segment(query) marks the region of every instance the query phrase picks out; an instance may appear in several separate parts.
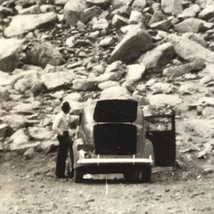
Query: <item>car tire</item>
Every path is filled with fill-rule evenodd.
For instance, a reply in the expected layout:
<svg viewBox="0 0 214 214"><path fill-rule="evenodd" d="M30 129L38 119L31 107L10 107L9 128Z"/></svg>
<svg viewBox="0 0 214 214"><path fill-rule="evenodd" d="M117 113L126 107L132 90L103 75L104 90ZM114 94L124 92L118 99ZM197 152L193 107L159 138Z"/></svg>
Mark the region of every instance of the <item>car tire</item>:
<svg viewBox="0 0 214 214"><path fill-rule="evenodd" d="M145 183L147 183L151 181L151 175L152 173L151 166L147 166L143 167L141 174L141 181Z"/></svg>
<svg viewBox="0 0 214 214"><path fill-rule="evenodd" d="M83 177L84 173L82 169L81 168L78 168L74 169L74 182L78 183L82 183L83 181Z"/></svg>

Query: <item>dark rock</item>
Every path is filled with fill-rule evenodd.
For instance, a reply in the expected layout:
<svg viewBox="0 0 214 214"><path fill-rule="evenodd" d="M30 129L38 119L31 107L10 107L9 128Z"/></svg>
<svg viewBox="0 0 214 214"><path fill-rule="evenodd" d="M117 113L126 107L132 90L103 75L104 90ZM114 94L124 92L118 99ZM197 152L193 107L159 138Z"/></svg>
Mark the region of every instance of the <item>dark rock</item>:
<svg viewBox="0 0 214 214"><path fill-rule="evenodd" d="M109 58L109 63L111 63L115 61L120 60L126 63L130 62L131 60L135 59L141 54L147 51L152 45L152 39L150 35L144 30L139 29L133 32L128 32L127 34L122 40L115 48L111 55L110 60Z"/></svg>
<svg viewBox="0 0 214 214"><path fill-rule="evenodd" d="M205 48L199 44L198 43L186 38L180 36L174 35L168 35L166 39L174 44L175 50L177 54L177 55L186 60L189 61L201 60L201 61L210 63L214 63L214 52L211 51Z"/></svg>
<svg viewBox="0 0 214 214"><path fill-rule="evenodd" d="M110 0L86 0L86 3L90 6L88 7L94 6L98 6L102 8L103 9L107 9L110 5Z"/></svg>
<svg viewBox="0 0 214 214"><path fill-rule="evenodd" d="M55 46L53 46L50 42L38 43L40 42L36 42L32 44L32 48L29 49L26 54L27 55L25 61L28 64L38 65L44 67L48 64L55 66L62 64L64 61L64 60L61 53L57 50Z"/></svg>
<svg viewBox="0 0 214 214"><path fill-rule="evenodd" d="M90 21L93 17L97 17L103 12L101 8L97 6L93 6L93 7L88 8L83 11L83 14L81 20L83 23L86 23Z"/></svg>
<svg viewBox="0 0 214 214"><path fill-rule="evenodd" d="M153 49L154 50L149 51L141 56L138 60L138 62L143 64L146 68L147 69L155 68L159 66L162 66L168 63L172 59L175 54L174 48L172 44L170 43L165 43L161 45L160 45Z"/></svg>
<svg viewBox="0 0 214 214"><path fill-rule="evenodd" d="M167 68L163 71L163 75L171 77L176 77L181 76L190 72L196 72L202 70L204 67L205 69L205 64L202 62L198 61L195 61L181 65L171 67Z"/></svg>
<svg viewBox="0 0 214 214"><path fill-rule="evenodd" d="M117 28L119 28L120 27L128 24L128 19L117 14L115 15L114 16L112 20L112 25Z"/></svg>

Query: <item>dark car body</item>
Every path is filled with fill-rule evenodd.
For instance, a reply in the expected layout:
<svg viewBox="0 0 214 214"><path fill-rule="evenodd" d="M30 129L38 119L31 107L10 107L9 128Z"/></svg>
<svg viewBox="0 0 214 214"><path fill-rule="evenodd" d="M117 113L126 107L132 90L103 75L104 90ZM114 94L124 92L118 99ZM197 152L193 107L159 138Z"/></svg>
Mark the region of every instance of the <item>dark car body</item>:
<svg viewBox="0 0 214 214"><path fill-rule="evenodd" d="M157 130L152 130L150 127L151 120L157 119L159 116L144 117L143 113L137 101L133 100L116 100L101 100L86 106L81 112L79 120L79 125L77 129L73 147L74 153L74 178L76 182L82 181L84 173L123 173L126 180L140 179L147 182L151 180L151 167L155 165L158 166L172 166L175 162L175 122L173 115L161 115L160 118L168 118L171 120L170 125L170 130L166 130L160 131L157 127Z"/></svg>

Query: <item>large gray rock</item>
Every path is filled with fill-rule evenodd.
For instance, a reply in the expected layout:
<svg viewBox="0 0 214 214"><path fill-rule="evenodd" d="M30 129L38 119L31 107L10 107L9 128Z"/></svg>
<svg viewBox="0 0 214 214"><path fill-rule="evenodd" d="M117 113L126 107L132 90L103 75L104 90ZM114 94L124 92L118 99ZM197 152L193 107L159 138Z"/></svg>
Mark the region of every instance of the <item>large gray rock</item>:
<svg viewBox="0 0 214 214"><path fill-rule="evenodd" d="M86 1L84 0L70 0L65 4L64 11L64 18L66 21L68 25L75 26L80 19L81 21L81 19L83 15L83 11L86 9L87 9Z"/></svg>
<svg viewBox="0 0 214 214"><path fill-rule="evenodd" d="M159 82L154 84L151 86L152 93L155 94L159 94L163 93L164 94L168 94L174 91L175 88L174 88L172 84Z"/></svg>
<svg viewBox="0 0 214 214"><path fill-rule="evenodd" d="M83 23L87 23L88 22L94 17L98 17L103 11L100 7L96 6L94 6L89 8L88 8L83 11L83 14L81 20Z"/></svg>
<svg viewBox="0 0 214 214"><path fill-rule="evenodd" d="M34 125L38 123L40 121L34 120L29 120L26 116L22 115L15 114L12 114L4 116L0 119L12 127L11 128L15 129L13 130L27 127Z"/></svg>
<svg viewBox="0 0 214 214"><path fill-rule="evenodd" d="M111 87L103 90L100 95L100 100L111 99L131 99L131 95L128 90L124 87L118 86L114 86L116 87Z"/></svg>
<svg viewBox="0 0 214 214"><path fill-rule="evenodd" d="M48 140L48 139L50 140L53 136L53 132L47 128L39 127L30 127L29 126L28 131L30 138L34 139L35 140Z"/></svg>
<svg viewBox="0 0 214 214"><path fill-rule="evenodd" d="M9 92L8 87L4 87L0 86L0 102L4 103L2 102L7 101L9 100L9 98L10 93Z"/></svg>
<svg viewBox="0 0 214 214"><path fill-rule="evenodd" d="M210 63L214 63L214 52L211 51L205 48L199 44L198 43L186 38L180 36L174 35L168 35L167 38L168 41L173 43L174 45L175 50L177 54L178 55L182 58L188 61L202 60L202 61Z"/></svg>
<svg viewBox="0 0 214 214"><path fill-rule="evenodd" d="M150 24L150 28L157 30L168 31L171 27L172 25L170 20L164 20L162 21L161 21Z"/></svg>
<svg viewBox="0 0 214 214"><path fill-rule="evenodd" d="M4 34L7 37L9 37L21 35L37 28L44 24L51 23L49 22L54 22L57 20L57 16L55 12L49 12L47 13L31 15L18 15L14 17L13 18L9 26L5 29Z"/></svg>
<svg viewBox="0 0 214 214"><path fill-rule="evenodd" d="M21 129L17 131L10 137L9 141L11 142L10 146L10 150L17 150L24 147L25 149L25 147L28 143L29 142L29 138L25 133L23 129Z"/></svg>
<svg viewBox="0 0 214 214"><path fill-rule="evenodd" d="M199 17L203 19L207 19L206 20L210 19L214 17L214 3L209 5L208 5L199 13Z"/></svg>
<svg viewBox="0 0 214 214"><path fill-rule="evenodd" d="M192 62L191 62L184 64L176 66L169 67L167 68L163 71L163 75L170 77L176 77L181 76L188 73L193 71L196 72L202 70L205 66L206 65L202 62L198 61L194 61Z"/></svg>
<svg viewBox="0 0 214 214"><path fill-rule="evenodd" d="M56 48L56 47L49 42L40 43L36 42L35 42L30 50L27 51L27 57L25 61L28 64L38 65L44 67L48 64L55 66L58 65L62 64L64 62L63 58L61 54Z"/></svg>
<svg viewBox="0 0 214 214"><path fill-rule="evenodd" d="M183 10L181 14L177 16L180 18L186 19L187 18L196 17L196 16L200 11L201 10L199 5L198 4L194 4L189 7Z"/></svg>
<svg viewBox="0 0 214 214"><path fill-rule="evenodd" d="M131 64L133 65L128 65L127 68L128 69L126 77L126 81L131 83L134 82L141 80L141 79L143 76L145 72L145 66L142 64Z"/></svg>
<svg viewBox="0 0 214 214"><path fill-rule="evenodd" d="M112 18L112 25L117 28L119 28L120 27L128 24L128 19L124 17L117 14Z"/></svg>
<svg viewBox="0 0 214 214"><path fill-rule="evenodd" d="M109 58L109 63L111 63L115 61L120 60L126 63L127 63L136 58L143 53L145 53L152 45L152 38L145 30L139 29L138 30L130 32L128 32L124 38L122 40L115 48L111 55L110 60Z"/></svg>
<svg viewBox="0 0 214 214"><path fill-rule="evenodd" d="M39 101L35 101L31 103L22 103L18 104L17 102L17 105L13 107L12 111L13 111L18 114L24 114L28 115L31 114L35 114L35 110L39 108L41 104Z"/></svg>
<svg viewBox="0 0 214 214"><path fill-rule="evenodd" d="M21 50L22 46L23 40L17 39L5 39L1 38L0 41L0 70L3 71L10 72L14 70L17 66L19 61L19 54Z"/></svg>
<svg viewBox="0 0 214 214"><path fill-rule="evenodd" d="M167 13L174 15L179 15L182 11L183 9L182 4L182 0L161 0L161 4L164 12Z"/></svg>
<svg viewBox="0 0 214 214"><path fill-rule="evenodd" d="M203 29L204 27L204 23L201 19L193 18L190 18L186 19L180 23L179 23L174 26L175 30L183 33L188 32L197 33Z"/></svg>
<svg viewBox="0 0 214 214"><path fill-rule="evenodd" d="M150 104L158 107L165 106L163 105L177 106L177 105L182 103L182 101L178 95L174 95L162 94L158 94L154 95L148 95L148 99Z"/></svg>
<svg viewBox="0 0 214 214"><path fill-rule="evenodd" d="M172 58L175 54L174 48L172 44L170 43L165 43L161 45L160 45L153 49L154 50L149 51L141 56L138 60L139 63L143 64L146 68L146 69L150 69L167 64Z"/></svg>
<svg viewBox="0 0 214 214"><path fill-rule="evenodd" d="M119 86L120 85L117 81L113 81L109 80L110 81L106 81L98 84L98 87L101 91L102 90L112 87Z"/></svg>
<svg viewBox="0 0 214 214"><path fill-rule="evenodd" d="M147 3L147 0L134 0L132 6L132 7L134 10L138 10L138 11L142 12L142 10L146 7Z"/></svg>
<svg viewBox="0 0 214 214"><path fill-rule="evenodd" d="M60 71L62 72L49 73L41 75L41 80L44 84L48 90L55 90L60 88L61 87L66 86L72 84L72 80L75 78L75 74L74 76L73 72L66 72Z"/></svg>
<svg viewBox="0 0 214 214"><path fill-rule="evenodd" d="M88 91L97 89L97 84L99 83L95 80L87 79L75 79L73 82L72 88L75 90L80 91Z"/></svg>
<svg viewBox="0 0 214 214"><path fill-rule="evenodd" d="M122 6L126 5L131 1L129 0L111 0L111 4L113 7L114 8L118 8Z"/></svg>

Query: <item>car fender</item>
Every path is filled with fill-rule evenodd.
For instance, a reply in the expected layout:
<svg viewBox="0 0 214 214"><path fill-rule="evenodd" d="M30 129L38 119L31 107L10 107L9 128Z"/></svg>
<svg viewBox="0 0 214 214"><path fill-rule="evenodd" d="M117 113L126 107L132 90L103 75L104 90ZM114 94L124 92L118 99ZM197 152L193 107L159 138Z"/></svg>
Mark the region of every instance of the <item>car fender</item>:
<svg viewBox="0 0 214 214"><path fill-rule="evenodd" d="M155 161L154 152L153 145L151 141L147 139L145 140L145 144L143 152L143 158L152 159L153 161L153 166Z"/></svg>

